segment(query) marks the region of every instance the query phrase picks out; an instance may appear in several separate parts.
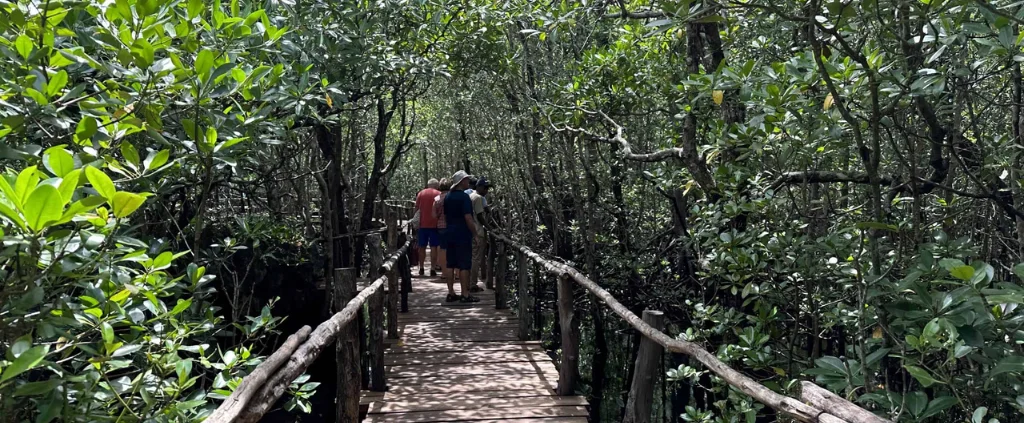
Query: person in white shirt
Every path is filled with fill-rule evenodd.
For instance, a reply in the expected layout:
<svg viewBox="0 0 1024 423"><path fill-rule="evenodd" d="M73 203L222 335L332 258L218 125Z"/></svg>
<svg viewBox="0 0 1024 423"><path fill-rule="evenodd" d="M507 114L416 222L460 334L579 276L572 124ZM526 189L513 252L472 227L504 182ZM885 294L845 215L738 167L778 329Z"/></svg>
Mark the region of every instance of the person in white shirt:
<svg viewBox="0 0 1024 423"><path fill-rule="evenodd" d="M489 192L490 184L486 178L480 177L475 184L475 189L470 195L478 236L474 238L473 247L473 260L470 279L472 283L471 292L478 292L482 290L478 284L479 281L487 278L485 262L487 253L488 244L486 232L486 196Z"/></svg>

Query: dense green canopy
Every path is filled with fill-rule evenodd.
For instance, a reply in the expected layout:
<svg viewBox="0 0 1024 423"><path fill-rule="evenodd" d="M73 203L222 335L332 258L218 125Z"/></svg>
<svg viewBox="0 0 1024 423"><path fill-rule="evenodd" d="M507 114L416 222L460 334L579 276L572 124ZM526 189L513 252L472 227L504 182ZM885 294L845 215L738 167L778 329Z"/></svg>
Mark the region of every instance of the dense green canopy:
<svg viewBox="0 0 1024 423"><path fill-rule="evenodd" d="M496 184L489 201L500 230L582 270L637 312L646 308L666 311L669 333L702 344L726 362L779 392L793 393L799 380L812 380L893 421L1017 422L1024 411L1024 157L1021 4L1003 0L782 0L580 1L386 0L368 1L0 0L0 414L10 421L199 421L273 348L290 312L263 288L286 273L330 281L333 267L362 265L363 243L343 234L371 229L377 200L409 200L427 181L464 169ZM584 387L595 421L618 421L639 339L607 310L581 294ZM665 421L772 421L773 411L736 392L685 357L667 356L655 410ZM312 412L316 382L296 381L286 408L295 413ZM539 294L548 313L553 295L546 284Z"/></svg>

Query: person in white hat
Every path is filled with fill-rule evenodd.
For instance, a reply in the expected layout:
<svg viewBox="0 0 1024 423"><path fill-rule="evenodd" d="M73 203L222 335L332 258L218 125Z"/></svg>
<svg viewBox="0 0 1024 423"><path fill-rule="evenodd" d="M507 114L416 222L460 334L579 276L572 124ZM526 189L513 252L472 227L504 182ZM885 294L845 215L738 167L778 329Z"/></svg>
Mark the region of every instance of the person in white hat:
<svg viewBox="0 0 1024 423"><path fill-rule="evenodd" d="M471 175L460 170L452 177L452 187L444 201L445 218L447 226L446 236L447 267L458 272L461 288L461 295L457 300L465 303L478 302L478 298L472 296L470 291L473 250L473 240L477 235L477 229L473 213L472 203L469 196L465 191L469 187ZM457 299L450 293L446 301L453 301Z"/></svg>

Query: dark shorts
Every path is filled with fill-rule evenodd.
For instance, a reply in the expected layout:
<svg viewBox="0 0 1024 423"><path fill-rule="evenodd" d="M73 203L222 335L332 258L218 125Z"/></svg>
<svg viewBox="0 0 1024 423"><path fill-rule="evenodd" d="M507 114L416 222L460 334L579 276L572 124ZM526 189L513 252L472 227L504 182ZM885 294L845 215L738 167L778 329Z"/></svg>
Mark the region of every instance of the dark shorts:
<svg viewBox="0 0 1024 423"><path fill-rule="evenodd" d="M446 251L447 251L447 268L470 271L472 267L472 242L457 242L449 240Z"/></svg>
<svg viewBox="0 0 1024 423"><path fill-rule="evenodd" d="M437 228L439 242L438 247L441 249L447 249L447 242L446 229L440 228L438 230Z"/></svg>
<svg viewBox="0 0 1024 423"><path fill-rule="evenodd" d="M420 228L418 231L418 243L419 247L427 247L425 246L437 247L440 241L438 229L434 228Z"/></svg>

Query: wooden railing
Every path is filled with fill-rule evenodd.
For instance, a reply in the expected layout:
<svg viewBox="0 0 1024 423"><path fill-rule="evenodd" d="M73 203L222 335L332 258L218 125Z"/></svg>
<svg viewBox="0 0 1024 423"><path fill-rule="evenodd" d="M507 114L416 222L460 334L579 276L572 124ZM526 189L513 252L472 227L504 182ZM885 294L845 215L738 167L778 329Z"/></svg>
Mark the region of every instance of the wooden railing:
<svg viewBox="0 0 1024 423"><path fill-rule="evenodd" d="M808 381L802 381L800 399L785 396L770 389L731 367L697 344L668 336L663 331L664 319L661 312L650 310L644 311L642 319L632 312L607 291L573 267L547 259L502 234L492 231L489 234L491 249L497 257L497 267L488 274L488 284L494 286L497 308L507 307L507 288L504 280L508 270L507 252L511 250L518 260L519 336L522 340L530 340L530 307L534 299L529 296L529 279L527 261L533 261L541 271L557 277L557 304L561 341L561 351L557 391L559 395L573 395L578 381L579 343L579 324L574 307L573 283L582 286L644 337L636 360L624 422L650 422L655 375L663 350L684 354L695 359L732 387L779 412L802 422L839 423L849 422L884 423L888 421ZM540 272L534 271L534 280L538 279ZM494 263L493 254L488 263Z"/></svg>
<svg viewBox="0 0 1024 423"><path fill-rule="evenodd" d="M369 284L356 294L357 269L334 269L333 295L335 312L330 318L313 329L306 325L289 337L270 357L244 378L237 388L205 421L209 423L257 422L281 397L295 379L307 370L328 345L335 344L335 360L337 364L337 405L336 421L350 423L358 422L360 390L364 371L369 373L369 390L383 392L386 388L386 377L384 369L385 328L389 338L397 338L398 322L396 313L408 311L408 294L411 290L411 272L407 253L411 243L398 223L406 219L400 207L385 205L380 212L387 227L381 230L369 231L365 234L369 259ZM381 233L387 233L387 245L391 251L386 260L383 255ZM360 358L368 350L370 358L368 366L362 366ZM362 319L364 308L369 319L368 325L364 326ZM369 327L368 341L362 335L360 330Z"/></svg>

